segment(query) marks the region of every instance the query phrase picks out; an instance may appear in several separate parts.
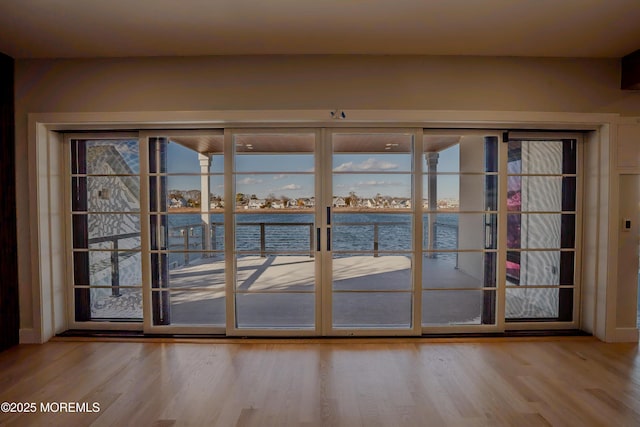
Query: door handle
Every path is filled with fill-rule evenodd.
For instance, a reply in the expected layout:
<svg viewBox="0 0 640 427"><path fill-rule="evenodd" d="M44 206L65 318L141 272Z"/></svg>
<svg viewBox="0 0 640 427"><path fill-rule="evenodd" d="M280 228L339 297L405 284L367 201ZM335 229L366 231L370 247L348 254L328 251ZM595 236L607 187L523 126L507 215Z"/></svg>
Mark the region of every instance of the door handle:
<svg viewBox="0 0 640 427"><path fill-rule="evenodd" d="M327 217L326 215L327 221L327 225L331 225L331 207L329 206L326 207L326 211Z"/></svg>
<svg viewBox="0 0 640 427"><path fill-rule="evenodd" d="M492 237L492 228L490 224L485 224L485 249L491 249L493 244Z"/></svg>
<svg viewBox="0 0 640 427"><path fill-rule="evenodd" d="M316 239L316 247L317 252L321 251L321 231L320 227L317 228Z"/></svg>
<svg viewBox="0 0 640 427"><path fill-rule="evenodd" d="M331 229L329 228L327 228L327 251L331 251Z"/></svg>

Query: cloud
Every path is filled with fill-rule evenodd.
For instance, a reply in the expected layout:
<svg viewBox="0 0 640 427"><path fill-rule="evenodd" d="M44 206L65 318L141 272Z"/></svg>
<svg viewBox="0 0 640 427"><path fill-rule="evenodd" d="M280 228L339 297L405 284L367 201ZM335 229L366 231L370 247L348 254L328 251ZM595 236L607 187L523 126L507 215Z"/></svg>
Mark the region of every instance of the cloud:
<svg viewBox="0 0 640 427"><path fill-rule="evenodd" d="M382 186L392 186L399 185L399 183L388 182L386 181L380 181L371 180L367 181L360 181L355 183L355 186L361 187Z"/></svg>
<svg viewBox="0 0 640 427"><path fill-rule="evenodd" d="M349 162L344 163L334 168L334 171L340 172L357 171L383 171L397 169L398 165L393 163L380 160L374 158L370 158L359 163Z"/></svg>
<svg viewBox="0 0 640 427"><path fill-rule="evenodd" d="M293 184L289 184L277 189L280 190L297 190L303 188L299 185Z"/></svg>
<svg viewBox="0 0 640 427"><path fill-rule="evenodd" d="M247 178L242 179L236 182L239 184L247 185L252 184L262 183L263 182L261 179L257 179L250 177L245 177Z"/></svg>
<svg viewBox="0 0 640 427"><path fill-rule="evenodd" d="M287 175L283 174L279 174L281 175L277 175L273 177L273 180L278 180L282 179L287 178Z"/></svg>

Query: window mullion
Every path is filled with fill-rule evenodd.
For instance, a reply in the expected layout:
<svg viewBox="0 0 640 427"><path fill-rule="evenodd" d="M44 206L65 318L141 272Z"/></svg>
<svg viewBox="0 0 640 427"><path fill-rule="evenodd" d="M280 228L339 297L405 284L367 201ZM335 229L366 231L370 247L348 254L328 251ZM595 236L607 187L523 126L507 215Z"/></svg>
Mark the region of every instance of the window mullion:
<svg viewBox="0 0 640 427"><path fill-rule="evenodd" d="M146 333L152 327L152 308L151 285L151 266L150 243L151 239L150 232L150 214L149 156L149 136L141 132L138 138L139 142L140 168L140 208L141 242L142 258L141 256L142 270L143 304L143 328Z"/></svg>

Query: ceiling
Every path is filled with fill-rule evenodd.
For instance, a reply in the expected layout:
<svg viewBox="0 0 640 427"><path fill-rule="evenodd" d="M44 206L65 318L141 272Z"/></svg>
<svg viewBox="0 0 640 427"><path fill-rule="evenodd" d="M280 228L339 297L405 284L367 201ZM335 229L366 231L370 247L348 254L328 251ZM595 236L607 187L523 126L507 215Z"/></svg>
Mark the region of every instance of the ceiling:
<svg viewBox="0 0 640 427"><path fill-rule="evenodd" d="M239 153L265 154L270 153L314 153L316 136L313 132L308 133L275 133L240 134L234 135L235 150ZM410 153L412 149L412 138L410 134L398 133L336 133L332 138L334 153ZM196 135L172 136L170 140L198 153L222 153L224 149L224 136L220 134L211 135L211 134ZM440 152L461 142L462 136L452 135L423 135L424 152Z"/></svg>
<svg viewBox="0 0 640 427"><path fill-rule="evenodd" d="M107 0L0 0L0 51L16 58L68 58L158 56L285 54L365 54L456 55L619 58L640 48L640 0Z"/></svg>

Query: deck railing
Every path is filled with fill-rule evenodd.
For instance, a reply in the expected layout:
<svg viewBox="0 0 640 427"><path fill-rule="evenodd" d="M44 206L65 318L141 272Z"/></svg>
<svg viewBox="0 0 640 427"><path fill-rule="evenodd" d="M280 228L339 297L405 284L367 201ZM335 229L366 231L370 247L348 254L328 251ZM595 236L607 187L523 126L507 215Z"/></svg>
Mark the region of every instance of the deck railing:
<svg viewBox="0 0 640 427"><path fill-rule="evenodd" d="M105 243L110 242L111 246L110 262L111 270L111 278L112 296L117 297L121 296L120 291L120 282L119 259L118 255L119 245L119 241L121 240L140 237L140 233L129 233L117 235L93 238L88 240L89 244ZM130 248L126 249L130 251Z"/></svg>
<svg viewBox="0 0 640 427"><path fill-rule="evenodd" d="M184 250L184 265L190 265L190 248L200 243L202 251L217 251L217 241L216 234L218 226L223 226L221 222L208 224L190 224L169 228L170 236L183 238L182 243L177 248ZM120 240L139 237L141 233L128 233L124 234L89 239L89 244L111 242L111 252L110 259L112 296L120 296L120 271L118 252ZM298 226L308 227L309 237L309 256L314 258L314 223L252 222L238 222L235 227L250 226L259 227L260 241L260 247L259 252L261 257L265 257L269 254L281 253L281 251L267 250L267 239L266 226L273 226L277 227ZM373 257L379 257L379 226L387 226L407 225L407 222L391 222L375 223L353 222L339 222L333 226L373 226ZM168 250L176 250L176 244L169 244ZM440 225L451 226L447 224L437 224ZM456 254L456 267L457 265L457 252ZM458 239L456 232L456 244ZM206 244L209 237L209 245ZM193 241L199 238L199 242ZM199 233L195 231L199 229Z"/></svg>
<svg viewBox="0 0 640 427"><path fill-rule="evenodd" d="M209 224L191 224L169 228L170 235L183 237L183 242L177 248L185 250L184 257L184 265L189 265L190 259L188 250L195 244L200 244L203 250L210 250L214 251L217 250L217 235L216 237L217 226L223 225L223 223L218 222ZM314 223L295 223L273 222L238 222L235 227L246 226L259 227L260 241L260 256L263 257L270 253L279 253L280 251L267 250L267 237L266 226L282 227L299 226L308 227L309 245L309 256L313 258L315 254L314 247L314 238L313 233L314 227ZM207 249L207 233L210 243ZM171 245L169 249L177 249L175 245ZM194 243L194 239L199 240ZM209 233L206 232L208 227Z"/></svg>
<svg viewBox="0 0 640 427"><path fill-rule="evenodd" d="M336 226L369 226L373 225L373 257L379 257L379 226L389 226L408 225L408 222L382 222L378 223L364 222L338 222L333 224Z"/></svg>

